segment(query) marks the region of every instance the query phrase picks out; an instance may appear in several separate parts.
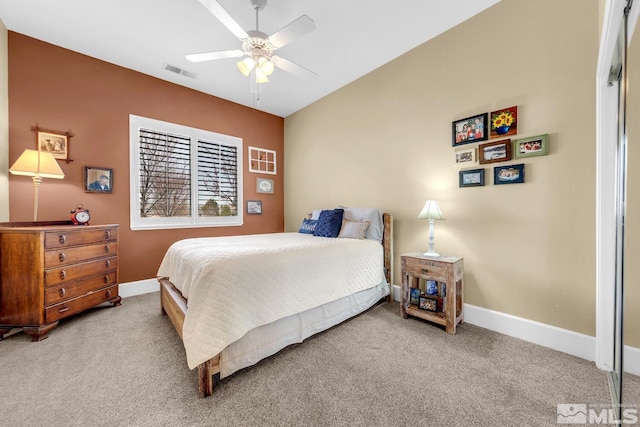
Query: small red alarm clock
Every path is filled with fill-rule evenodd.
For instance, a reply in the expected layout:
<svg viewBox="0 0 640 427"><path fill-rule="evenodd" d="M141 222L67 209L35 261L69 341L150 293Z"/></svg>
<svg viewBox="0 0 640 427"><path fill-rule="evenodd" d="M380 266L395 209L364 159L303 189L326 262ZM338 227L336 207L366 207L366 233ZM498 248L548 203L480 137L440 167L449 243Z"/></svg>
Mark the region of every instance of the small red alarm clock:
<svg viewBox="0 0 640 427"><path fill-rule="evenodd" d="M70 211L71 213L71 221L76 225L89 225L90 215L89 210L84 208L83 204L77 204L76 208Z"/></svg>

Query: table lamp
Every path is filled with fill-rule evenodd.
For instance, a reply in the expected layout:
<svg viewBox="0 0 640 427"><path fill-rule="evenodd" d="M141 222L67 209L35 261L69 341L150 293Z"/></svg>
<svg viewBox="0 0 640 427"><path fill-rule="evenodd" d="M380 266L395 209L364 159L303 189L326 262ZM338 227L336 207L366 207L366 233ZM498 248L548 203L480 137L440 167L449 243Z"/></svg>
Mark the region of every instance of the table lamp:
<svg viewBox="0 0 640 427"><path fill-rule="evenodd" d="M434 237L434 220L439 220L444 219L441 210L440 210L438 202L434 200L427 200L422 210L418 216L418 218L427 219L429 220L429 248L428 252L422 254L425 256L434 257L438 257L441 255L434 251L434 246L435 242Z"/></svg>
<svg viewBox="0 0 640 427"><path fill-rule="evenodd" d="M9 169L10 173L15 175L28 176L32 177L34 185L34 209L33 220L37 222L38 206L38 199L39 187L43 178L64 179L64 174L54 157L50 152L43 152L38 150L26 149L23 153Z"/></svg>

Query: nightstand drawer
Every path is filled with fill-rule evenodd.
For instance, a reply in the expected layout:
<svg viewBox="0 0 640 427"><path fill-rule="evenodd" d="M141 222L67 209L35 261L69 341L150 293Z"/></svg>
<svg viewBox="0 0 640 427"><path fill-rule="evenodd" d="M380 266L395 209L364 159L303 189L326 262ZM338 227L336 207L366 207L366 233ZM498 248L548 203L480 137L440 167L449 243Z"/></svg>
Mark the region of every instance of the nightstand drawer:
<svg viewBox="0 0 640 427"><path fill-rule="evenodd" d="M63 267L48 269L44 271L45 279L45 286L51 286L78 279L94 276L102 275L108 272L115 271L117 267L117 257L110 257L89 262L70 265Z"/></svg>
<svg viewBox="0 0 640 427"><path fill-rule="evenodd" d="M45 318L47 323L53 322L70 315L78 313L86 309L116 297L118 294L118 289L117 285L106 289L102 289L81 297L77 298L52 306L45 308Z"/></svg>
<svg viewBox="0 0 640 427"><path fill-rule="evenodd" d="M427 264L414 259L410 259L406 261L405 270L407 274L418 277L446 282L447 278L447 267L441 265L427 265ZM426 261L431 264L434 262L432 261Z"/></svg>
<svg viewBox="0 0 640 427"><path fill-rule="evenodd" d="M65 265L107 256L114 256L117 251L117 243L113 242L108 243L70 248L65 248L54 250L49 250L45 252L45 268L57 267Z"/></svg>
<svg viewBox="0 0 640 427"><path fill-rule="evenodd" d="M65 283L45 288L45 306L50 306L57 303L90 293L96 289L113 285L116 283L116 272L111 272L101 276L97 276L82 280L70 283Z"/></svg>

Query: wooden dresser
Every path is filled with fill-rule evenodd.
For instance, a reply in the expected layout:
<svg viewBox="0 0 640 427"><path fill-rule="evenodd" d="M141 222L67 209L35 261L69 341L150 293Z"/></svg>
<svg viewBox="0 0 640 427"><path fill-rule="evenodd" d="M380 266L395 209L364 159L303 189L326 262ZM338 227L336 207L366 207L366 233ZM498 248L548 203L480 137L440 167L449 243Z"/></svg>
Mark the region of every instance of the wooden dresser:
<svg viewBox="0 0 640 427"><path fill-rule="evenodd" d="M22 328L35 342L47 338L47 333L57 326L59 320L106 301L120 306L121 298L118 293L118 225L75 226L69 221L14 223L0 223L0 338L14 328Z"/></svg>

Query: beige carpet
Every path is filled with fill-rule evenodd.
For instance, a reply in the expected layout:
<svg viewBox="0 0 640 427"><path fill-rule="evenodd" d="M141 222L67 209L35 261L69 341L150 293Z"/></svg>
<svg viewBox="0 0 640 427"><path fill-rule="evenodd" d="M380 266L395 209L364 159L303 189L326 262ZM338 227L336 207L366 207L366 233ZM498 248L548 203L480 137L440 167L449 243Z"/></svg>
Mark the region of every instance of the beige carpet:
<svg viewBox="0 0 640 427"><path fill-rule="evenodd" d="M365 313L221 381L211 398L198 399L195 371L188 370L182 344L167 317L160 315L158 293L124 299L121 307L101 307L65 321L40 343L31 343L29 337L19 332L0 342L0 426L114 426L236 426L408 426L556 426L557 403L609 404L606 376L590 362L467 324L459 328L455 337L419 319L401 320L397 303L379 305ZM629 402L640 403L640 378L629 376L627 381Z"/></svg>

